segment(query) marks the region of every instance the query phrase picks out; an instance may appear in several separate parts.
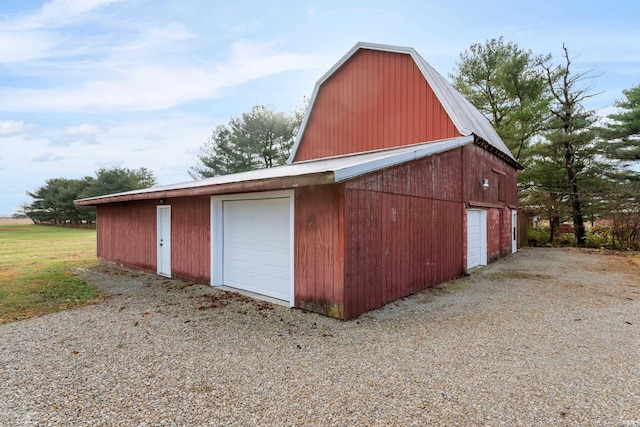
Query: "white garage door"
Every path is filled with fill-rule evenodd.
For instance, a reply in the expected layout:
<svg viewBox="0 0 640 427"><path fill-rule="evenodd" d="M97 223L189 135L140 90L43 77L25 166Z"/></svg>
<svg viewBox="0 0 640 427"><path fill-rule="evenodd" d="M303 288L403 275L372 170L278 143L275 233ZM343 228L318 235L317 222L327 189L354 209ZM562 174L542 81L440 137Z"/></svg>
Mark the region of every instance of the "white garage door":
<svg viewBox="0 0 640 427"><path fill-rule="evenodd" d="M487 238L486 215L486 211L484 210L469 209L467 212L467 270L478 266L487 264Z"/></svg>
<svg viewBox="0 0 640 427"><path fill-rule="evenodd" d="M290 201L288 197L250 200L223 200L222 205L223 227L222 281L224 285L284 300L290 301Z"/></svg>

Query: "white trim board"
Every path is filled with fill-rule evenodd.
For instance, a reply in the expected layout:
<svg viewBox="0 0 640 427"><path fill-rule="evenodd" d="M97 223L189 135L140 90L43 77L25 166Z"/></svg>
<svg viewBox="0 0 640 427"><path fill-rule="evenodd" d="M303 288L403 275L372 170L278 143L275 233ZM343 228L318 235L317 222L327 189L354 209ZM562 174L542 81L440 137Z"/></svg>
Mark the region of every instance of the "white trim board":
<svg viewBox="0 0 640 427"><path fill-rule="evenodd" d="M210 241L211 247L211 286L226 286L223 282L224 254L224 225L223 202L237 200L256 200L276 198L289 198L289 301L287 301L290 306L294 306L295 291L294 280L295 267L294 264L295 257L294 248L294 230L295 226L294 222L295 194L294 190L284 190L278 191L230 194L211 197L211 237Z"/></svg>

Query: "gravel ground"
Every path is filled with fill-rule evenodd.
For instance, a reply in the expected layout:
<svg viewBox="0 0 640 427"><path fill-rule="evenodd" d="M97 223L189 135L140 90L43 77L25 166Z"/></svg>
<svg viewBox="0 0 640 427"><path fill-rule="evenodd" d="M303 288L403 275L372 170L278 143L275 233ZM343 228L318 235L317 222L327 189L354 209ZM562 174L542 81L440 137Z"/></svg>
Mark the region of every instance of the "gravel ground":
<svg viewBox="0 0 640 427"><path fill-rule="evenodd" d="M640 426L640 268L628 257L596 251L528 248L463 278L406 298L347 322L266 303L199 284L122 271L103 266L81 273L111 296L100 304L0 326L0 426L61 425L193 426L200 425L279 426L567 425Z"/></svg>

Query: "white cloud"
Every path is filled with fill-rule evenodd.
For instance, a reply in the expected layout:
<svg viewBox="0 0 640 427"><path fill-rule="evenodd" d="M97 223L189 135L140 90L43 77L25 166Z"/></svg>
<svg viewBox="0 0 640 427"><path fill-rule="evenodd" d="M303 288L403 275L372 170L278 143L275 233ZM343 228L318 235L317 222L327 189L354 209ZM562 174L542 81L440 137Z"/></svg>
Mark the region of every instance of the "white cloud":
<svg viewBox="0 0 640 427"><path fill-rule="evenodd" d="M152 27L141 32L139 39L131 41L113 49L114 53L132 53L141 54L148 56L151 50L159 48L166 53L167 45L171 43L181 42L191 40L197 38L195 34L191 32L184 27L175 23L171 23L164 26L160 26Z"/></svg>
<svg viewBox="0 0 640 427"><path fill-rule="evenodd" d="M69 146L74 143L94 145L98 144L97 136L101 134L106 133L108 129L92 124L80 124L82 125L69 127L65 129L60 137L50 142L50 146Z"/></svg>
<svg viewBox="0 0 640 427"><path fill-rule="evenodd" d="M30 61L53 57L71 55L77 53L81 44L86 42L85 38L79 38L71 33L67 34L63 31L67 27L93 18L92 12L104 6L122 0L53 0L43 5L39 10L24 14L4 16L4 21L0 21L0 63L10 63Z"/></svg>
<svg viewBox="0 0 640 427"><path fill-rule="evenodd" d="M20 111L71 112L150 111L168 108L195 100L216 98L220 96L223 90L259 78L291 70L314 68L319 63L319 56L278 51L274 43L254 43L246 41L238 41L232 45L231 53L226 61L218 63L201 63L197 65L168 64L161 62L125 63L107 63L99 64L101 70L112 69L112 75L107 79L87 81L74 88L23 89L19 88L5 88L1 91L4 100L0 105L0 110Z"/></svg>
<svg viewBox="0 0 640 427"><path fill-rule="evenodd" d="M0 63L22 62L42 58L50 55L53 49L62 43L61 37L57 34L50 32L39 31L18 32L4 31L0 30Z"/></svg>
<svg viewBox="0 0 640 427"><path fill-rule="evenodd" d="M123 159L112 159L114 160L103 161L99 161L95 162L95 166L99 167L100 168L104 167L105 168L117 167L118 168L123 167L125 163Z"/></svg>
<svg viewBox="0 0 640 427"><path fill-rule="evenodd" d="M154 141L159 141L164 139L166 138L162 135L156 132L149 132L144 135L144 139Z"/></svg>
<svg viewBox="0 0 640 427"><path fill-rule="evenodd" d="M36 125L30 124L26 124L22 121L12 121L0 121L0 138L4 138L14 136L18 136L31 137L39 133L40 133L40 128Z"/></svg>
<svg viewBox="0 0 640 427"><path fill-rule="evenodd" d="M52 154L47 152L40 155L36 156L31 159L32 162L39 162L54 161L58 161L63 160L66 158L61 156L55 155Z"/></svg>
<svg viewBox="0 0 640 427"><path fill-rule="evenodd" d="M104 6L122 1L123 0L52 0L42 5L41 9L21 16L4 26L14 30L30 30L46 28L56 28L65 26L87 18L87 14Z"/></svg>

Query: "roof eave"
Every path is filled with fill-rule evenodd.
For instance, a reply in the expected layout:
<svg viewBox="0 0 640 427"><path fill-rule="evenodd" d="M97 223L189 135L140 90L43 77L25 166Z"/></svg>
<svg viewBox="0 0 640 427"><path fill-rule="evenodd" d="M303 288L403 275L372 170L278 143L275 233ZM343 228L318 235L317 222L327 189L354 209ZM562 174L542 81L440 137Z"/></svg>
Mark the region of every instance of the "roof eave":
<svg viewBox="0 0 640 427"><path fill-rule="evenodd" d="M414 150L400 154L370 161L361 165L353 166L335 171L335 182L342 182L354 178L358 176L396 166L411 161L439 154L451 150L455 149L474 142L474 136L460 137L454 138L440 142L433 142L429 144L422 144Z"/></svg>
<svg viewBox="0 0 640 427"><path fill-rule="evenodd" d="M482 147L488 151L494 154L506 162L513 167L518 170L525 170L524 166L516 160L491 144L481 137L473 133L474 143Z"/></svg>
<svg viewBox="0 0 640 427"><path fill-rule="evenodd" d="M321 172L298 176L289 176L268 178L257 180L234 182L187 188L169 189L160 189L153 191L120 193L78 200L73 201L76 206L94 206L102 204L134 201L164 199L169 198L203 196L210 196L224 194L281 190L313 185L321 185L335 183L334 172Z"/></svg>

